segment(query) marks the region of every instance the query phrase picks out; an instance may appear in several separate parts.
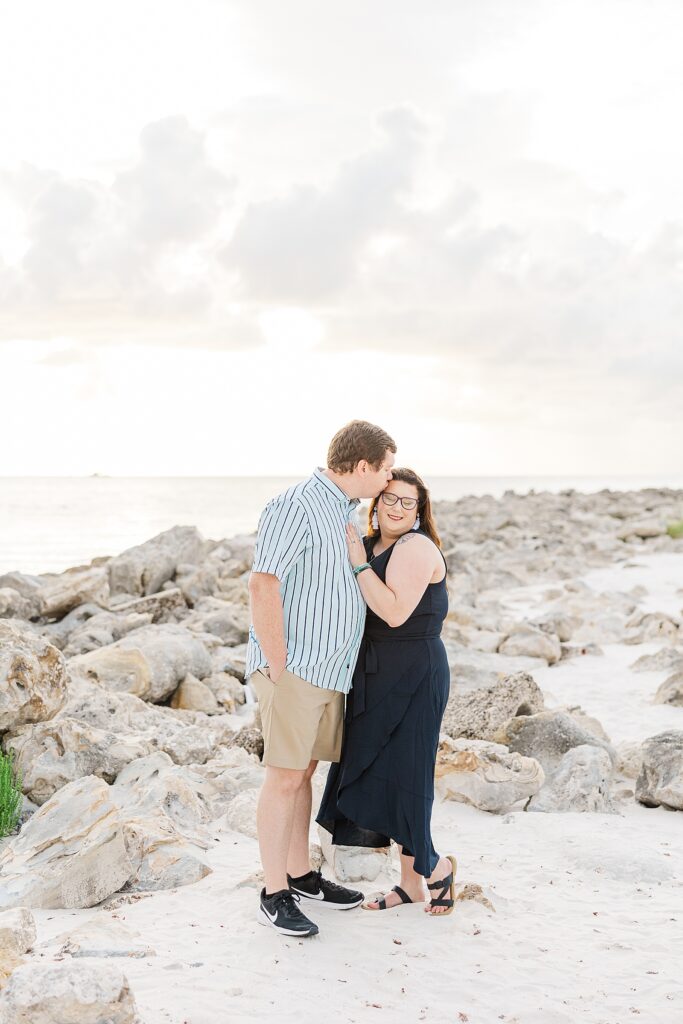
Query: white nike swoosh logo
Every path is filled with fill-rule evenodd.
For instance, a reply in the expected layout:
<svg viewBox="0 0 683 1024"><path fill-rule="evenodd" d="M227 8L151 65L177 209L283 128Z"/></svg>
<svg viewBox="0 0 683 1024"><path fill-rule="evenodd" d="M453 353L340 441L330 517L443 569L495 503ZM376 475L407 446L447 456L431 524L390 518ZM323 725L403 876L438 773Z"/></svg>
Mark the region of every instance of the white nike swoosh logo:
<svg viewBox="0 0 683 1024"><path fill-rule="evenodd" d="M324 900L325 897L323 892L319 892L315 894L312 894L306 891L297 889L298 888L293 887L293 891L301 894L308 898L319 900Z"/></svg>
<svg viewBox="0 0 683 1024"><path fill-rule="evenodd" d="M262 903L262 908L267 916L271 922L275 922L277 918L277 912L273 913L272 915Z"/></svg>

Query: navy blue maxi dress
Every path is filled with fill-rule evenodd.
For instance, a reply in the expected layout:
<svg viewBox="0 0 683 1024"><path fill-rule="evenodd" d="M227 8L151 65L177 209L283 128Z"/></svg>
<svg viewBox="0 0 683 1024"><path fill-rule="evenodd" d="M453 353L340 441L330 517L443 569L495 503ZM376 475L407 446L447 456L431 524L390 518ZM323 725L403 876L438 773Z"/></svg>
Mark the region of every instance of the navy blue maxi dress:
<svg viewBox="0 0 683 1024"><path fill-rule="evenodd" d="M369 847L388 846L392 838L403 847L403 852L414 857L415 871L429 878L439 861L432 841L430 824L434 793L434 769L441 722L449 695L450 677L446 651L439 634L448 610L447 578L428 586L409 619L399 627L390 627L368 607L365 630L346 708L341 762L332 764L316 821L330 833L334 844ZM373 558L371 549L378 538L363 538L371 567L383 582L395 543Z"/></svg>

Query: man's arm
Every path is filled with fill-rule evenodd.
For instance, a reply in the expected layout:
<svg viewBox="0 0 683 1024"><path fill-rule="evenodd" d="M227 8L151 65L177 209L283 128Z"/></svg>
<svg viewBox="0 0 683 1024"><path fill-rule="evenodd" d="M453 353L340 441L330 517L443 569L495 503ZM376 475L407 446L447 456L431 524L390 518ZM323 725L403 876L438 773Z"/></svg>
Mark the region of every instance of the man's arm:
<svg viewBox="0 0 683 1024"><path fill-rule="evenodd" d="M251 607L251 619L255 633L268 665L271 680L275 683L286 667L287 651L285 639L283 607L280 592L280 582L277 576L261 572L251 572L248 584Z"/></svg>
<svg viewBox="0 0 683 1024"><path fill-rule="evenodd" d="M252 626L267 662L273 683L277 680L286 666L287 653L284 623L284 612L280 591L281 583L311 543L311 535L306 511L300 503L278 497L267 504L259 522L252 571L249 580Z"/></svg>

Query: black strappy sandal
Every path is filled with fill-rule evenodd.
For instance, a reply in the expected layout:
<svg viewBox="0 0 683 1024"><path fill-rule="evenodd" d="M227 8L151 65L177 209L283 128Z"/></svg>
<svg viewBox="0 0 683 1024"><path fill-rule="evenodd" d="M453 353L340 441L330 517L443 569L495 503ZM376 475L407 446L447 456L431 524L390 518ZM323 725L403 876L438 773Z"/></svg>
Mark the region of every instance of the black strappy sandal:
<svg viewBox="0 0 683 1024"><path fill-rule="evenodd" d="M437 898L430 898L429 906L426 908L426 912L435 917L446 916L452 912L454 907L455 883L455 876L457 868L457 863L455 857L448 855L447 858L450 862L453 870L443 879L427 885L428 890L442 890ZM442 906L448 908L439 914L432 914L431 907L438 907ZM449 890L449 897L444 896Z"/></svg>
<svg viewBox="0 0 683 1024"><path fill-rule="evenodd" d="M362 904L362 909L371 910L376 910L396 909L399 905L395 907L387 907L386 898L384 895L370 901L371 902L378 902L378 908L371 908L366 903ZM396 885L390 891L396 892L399 896L402 904L409 904L413 902L404 890L400 886Z"/></svg>

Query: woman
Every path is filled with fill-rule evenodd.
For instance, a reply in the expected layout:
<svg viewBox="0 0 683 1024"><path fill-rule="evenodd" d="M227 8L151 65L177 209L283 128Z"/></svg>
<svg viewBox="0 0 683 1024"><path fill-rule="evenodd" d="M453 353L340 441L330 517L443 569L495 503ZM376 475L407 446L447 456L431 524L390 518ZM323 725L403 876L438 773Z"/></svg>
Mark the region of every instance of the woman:
<svg viewBox="0 0 683 1024"><path fill-rule="evenodd" d="M365 631L346 709L344 738L340 764L332 764L317 821L330 832L336 844L376 847L388 846L392 837L401 848L401 884L388 893L363 905L368 910L383 910L400 904L425 901L424 878L432 895L424 909L435 916L453 911L455 858L438 855L432 842L430 824L434 790L434 770L440 726L449 694L449 666L440 633L448 608L445 562L432 516L429 494L423 481L410 469L392 469L392 480L369 508L369 533L362 541L351 524L347 529L348 550L360 588L368 606Z"/></svg>

